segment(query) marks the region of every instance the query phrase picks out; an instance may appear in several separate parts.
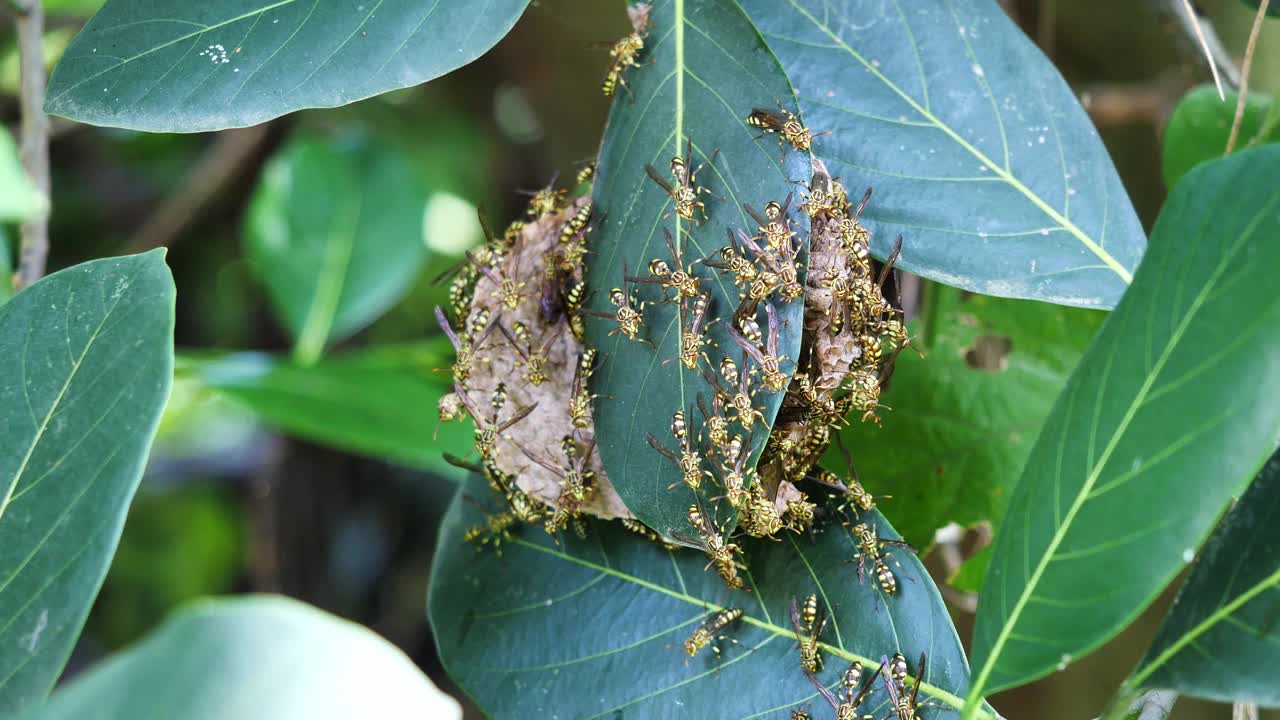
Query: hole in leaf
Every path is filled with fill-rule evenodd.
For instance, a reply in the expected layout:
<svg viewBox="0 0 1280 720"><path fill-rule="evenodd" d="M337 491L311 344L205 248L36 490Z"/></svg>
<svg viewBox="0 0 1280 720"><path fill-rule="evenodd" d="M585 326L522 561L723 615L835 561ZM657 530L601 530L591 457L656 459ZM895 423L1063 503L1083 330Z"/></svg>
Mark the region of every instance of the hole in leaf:
<svg viewBox="0 0 1280 720"><path fill-rule="evenodd" d="M973 369L993 372L1007 369L1008 363L1008 356L1012 349L1012 342L1008 337L996 335L982 335L975 339L972 345L965 351L965 361L968 366Z"/></svg>

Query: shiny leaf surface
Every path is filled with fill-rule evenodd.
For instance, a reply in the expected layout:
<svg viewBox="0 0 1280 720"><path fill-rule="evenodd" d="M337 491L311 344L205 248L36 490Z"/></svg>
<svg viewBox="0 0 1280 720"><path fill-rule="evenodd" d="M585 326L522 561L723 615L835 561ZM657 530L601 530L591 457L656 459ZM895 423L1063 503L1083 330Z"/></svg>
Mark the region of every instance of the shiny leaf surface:
<svg viewBox="0 0 1280 720"><path fill-rule="evenodd" d="M906 237L899 266L930 279L985 294L1036 299L1067 305L1111 307L1120 299L1145 248L1145 235L1111 161L1092 124L1057 71L993 1L886 3L874 0L742 0L795 85L806 123L816 131L833 131L814 141L814 152L853 190L871 184L877 193L865 216L874 232L873 253L883 259L898 232Z"/></svg>
<svg viewBox="0 0 1280 720"><path fill-rule="evenodd" d="M973 646L978 690L988 693L1032 680L1098 647L1134 619L1185 565L1234 496L1247 485L1276 444L1280 410L1269 393L1257 389L1280 387L1280 298L1272 290L1272 269L1280 265L1280 198L1269 181L1280 158L1280 146L1243 152L1196 168L1177 185L1155 225L1155 241L1128 294L1100 331L1060 396L1031 453L996 542L980 601Z"/></svg>
<svg viewBox="0 0 1280 720"><path fill-rule="evenodd" d="M1238 92L1227 92L1224 99L1219 99L1216 88L1210 84L1195 87L1181 98L1169 118L1162 138L1162 170L1166 186L1171 187L1195 165L1220 158L1227 145L1238 99ZM1250 93L1247 98L1236 147L1241 148L1250 143L1274 142L1280 139L1280 107L1275 106L1273 98L1259 93Z"/></svg>
<svg viewBox="0 0 1280 720"><path fill-rule="evenodd" d="M87 262L41 279L0 307L0 508L0 707L0 714L14 712L44 699L62 670L107 571L170 389L173 362L174 286L161 249L146 254Z"/></svg>

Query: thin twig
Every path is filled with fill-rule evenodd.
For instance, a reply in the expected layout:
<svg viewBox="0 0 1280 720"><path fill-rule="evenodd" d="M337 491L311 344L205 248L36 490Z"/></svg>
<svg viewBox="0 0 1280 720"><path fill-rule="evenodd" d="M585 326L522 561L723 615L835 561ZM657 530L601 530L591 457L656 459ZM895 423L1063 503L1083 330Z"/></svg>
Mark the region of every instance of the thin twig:
<svg viewBox="0 0 1280 720"><path fill-rule="evenodd" d="M1186 41L1197 50L1196 57L1209 67L1210 73L1220 80L1219 89L1220 97L1224 94L1223 86L1231 89L1239 84L1239 72L1232 57L1219 38L1210 20L1197 14L1189 5L1188 0L1158 0L1157 6L1162 13L1172 16Z"/></svg>
<svg viewBox="0 0 1280 720"><path fill-rule="evenodd" d="M16 24L20 63L20 98L21 114L20 153L23 164L35 188L45 200L30 219L22 225L18 272L15 281L18 287L24 287L37 281L44 274L48 252L48 222L50 187L49 148L49 120L43 109L46 89L46 82L43 49L44 14L40 0L11 0L18 13Z"/></svg>
<svg viewBox="0 0 1280 720"><path fill-rule="evenodd" d="M260 148L269 135L269 123L250 127L222 132L190 171L177 189L144 224L126 248L128 253L141 253L155 248L169 246L230 183L242 173L245 164Z"/></svg>
<svg viewBox="0 0 1280 720"><path fill-rule="evenodd" d="M1241 78L1235 113L1227 144L1223 153L1224 157L1232 152L1237 141L1247 99L1249 75L1258 37L1269 5L1269 0L1260 0L1257 12L1249 36L1241 69Z"/></svg>
<svg viewBox="0 0 1280 720"><path fill-rule="evenodd" d="M1234 703L1232 716L1233 720L1258 720L1259 714L1259 709L1256 704L1240 703Z"/></svg>

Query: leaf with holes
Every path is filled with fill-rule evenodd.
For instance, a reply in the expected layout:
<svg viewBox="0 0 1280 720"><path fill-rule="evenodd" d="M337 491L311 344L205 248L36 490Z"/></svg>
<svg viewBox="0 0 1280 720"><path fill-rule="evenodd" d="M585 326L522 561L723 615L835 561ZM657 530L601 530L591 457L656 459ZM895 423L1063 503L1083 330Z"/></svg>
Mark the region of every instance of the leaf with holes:
<svg viewBox="0 0 1280 720"><path fill-rule="evenodd" d="M21 716L21 720L67 720L90 717L179 717L191 720L341 720L360 717L457 719L463 716L457 703L436 688L402 652L369 630L288 598L268 596L254 596L227 600L203 601L182 609L138 645L111 657L55 693L50 703Z"/></svg>
<svg viewBox="0 0 1280 720"><path fill-rule="evenodd" d="M807 123L816 131L833 131L815 140L814 151L851 189L869 183L877 192L865 216L875 233L872 252L883 259L898 232L906 236L899 267L940 282L989 295L1029 298L1070 305L1113 307L1125 290L1145 246L1145 236L1107 152L1069 87L1050 63L993 1L959 0L947 3L888 3L874 0L741 0L790 75Z"/></svg>
<svg viewBox="0 0 1280 720"><path fill-rule="evenodd" d="M261 353L241 353L206 359L190 359L181 364L204 384L249 407L266 422L298 436L328 445L453 475L458 469L442 460L441 451L467 447L472 441L472 430L458 423L440 424L436 415L436 404L449 387L433 368L448 366L446 346L427 343L338 354L306 367Z"/></svg>
<svg viewBox="0 0 1280 720"><path fill-rule="evenodd" d="M173 364L174 286L160 249L147 254L87 262L42 279L0 307L0 481L0 649L0 715L43 700L63 668L106 573L169 392Z"/></svg>
<svg viewBox="0 0 1280 720"><path fill-rule="evenodd" d="M792 93L780 66L764 45L753 25L736 5L715 0L661 0L652 6L650 33L638 67L628 71L606 128L593 198L596 217L606 218L591 236L592 252L586 260L592 310L614 314L609 290L623 286L623 274L646 275L651 259L670 260L663 232L670 232L687 266L691 265L712 297L710 337L718 347L706 348L711 359L698 361L699 371L686 370L678 360L684 326L674 303L658 304L663 292L655 286L630 284L646 307L640 337L653 345L626 339L611 319L590 318L587 341L601 351L602 361L593 378L593 392L603 396L593 409L598 447L607 475L629 509L647 524L666 533L691 534L686 511L693 499L677 467L648 445L647 432L671 448L676 446L670 430L673 412L692 408L699 393L711 401L711 388L700 371L718 372L719 358L729 356L742 368L743 354L725 330L740 298L732 277L694 263L725 246L729 229L743 229L754 235L758 226L743 209L744 202L759 210L770 200L781 201L809 176L808 157L791 151L784 162L774 135L756 141L756 131L743 122L754 107L767 107ZM692 142L696 187L708 189L697 198L706 205L706 217L689 224L674 213L670 196L646 173L645 164L669 181L671 157L686 154L686 142ZM781 369L792 373L800 342L801 302L783 303L774 296L781 325L778 353L791 359ZM759 392L753 399L764 420L754 422L754 447L761 448L781 401L781 393ZM804 248L799 254L799 281L803 284Z"/></svg>
<svg viewBox="0 0 1280 720"><path fill-rule="evenodd" d="M826 716L825 702L801 671L788 606L813 592L830 617L821 638L824 666L819 675L829 688L838 684L850 661L862 661L869 677L882 656L902 651L914 673L921 651L928 654L920 696L922 720L951 717L968 685L968 666L954 627L928 574L911 553L891 548L889 562L898 580L898 594L886 597L869 577L860 583L851 562L857 546L847 530L836 523L809 537L789 535L779 542L747 541L750 593L730 594L715 574L704 571L705 558L689 549L669 552L621 529L620 523L591 522L585 541L567 534L559 545L538 528L530 528L502 546L502 556L463 542L466 527L484 522L481 510L469 498L488 495L484 481L474 477L455 498L443 521L430 583L429 612L440 656L450 675L490 717L657 718L783 717L787 709L808 705L816 718ZM741 607L744 616L709 647L690 658L681 646L712 610ZM888 709L880 682L861 709L881 718ZM897 537L881 516L866 516L885 539Z"/></svg>
<svg viewBox="0 0 1280 720"><path fill-rule="evenodd" d="M423 237L423 216L428 192L397 148L368 138L323 139L303 136L294 140L268 163L247 214L245 232L251 264L267 288L279 319L296 338L295 358L304 365L318 359L327 344L361 329L398 300L417 277L427 253Z"/></svg>
<svg viewBox="0 0 1280 720"><path fill-rule="evenodd" d="M1201 85L1191 90L1181 98L1170 116L1162 138L1162 170L1166 186L1171 187L1195 165L1220 158L1227 145L1239 95L1234 91L1225 92L1225 99L1219 99L1216 88L1212 85ZM1276 105L1272 97L1258 93L1249 93L1242 118L1236 148L1242 148L1252 142L1280 142L1280 106Z"/></svg>
<svg viewBox="0 0 1280 720"><path fill-rule="evenodd" d="M1276 445L1280 408L1263 389L1280 387L1280 298L1272 289L1271 276L1280 263L1280 198L1269 179L1280 160L1280 146L1243 152L1196 168L1175 187L1156 223L1153 244L1123 302L1108 319L1060 395L1030 455L996 541L980 599L973 645L977 674L972 698L1030 681L1100 646L1133 620L1181 570L1235 494L1241 492Z"/></svg>
<svg viewBox="0 0 1280 720"><path fill-rule="evenodd" d="M1180 591L1153 644L1128 685L1135 687L1173 688L1182 694L1226 702L1252 703L1280 708L1280 686L1275 681L1275 669L1280 662L1280 452L1272 457L1210 539Z"/></svg>
<svg viewBox="0 0 1280 720"><path fill-rule="evenodd" d="M999 521L1041 425L1075 365L1105 317L1105 313L1034 302L975 296L962 299L960 291L934 284L928 294L926 315L935 327L923 330L925 360L910 352L900 355L882 402L889 407L883 429L856 422L841 433L865 486L873 493L893 496L883 504L907 540L921 549L931 546L936 529L953 522L966 526ZM829 450L825 459L827 467L844 472L842 454ZM913 331L921 332L921 323L913 323Z"/></svg>
<svg viewBox="0 0 1280 720"><path fill-rule="evenodd" d="M439 0L429 3L401 0L337 3L314 0L222 0L218 2L189 2L185 0L110 0L73 40L51 76L46 109L51 113L87 123L158 132L198 132L257 124L299 109L339 106L388 91L420 84L472 62L505 36L525 9L528 0L488 0L480 6L466 0Z"/></svg>

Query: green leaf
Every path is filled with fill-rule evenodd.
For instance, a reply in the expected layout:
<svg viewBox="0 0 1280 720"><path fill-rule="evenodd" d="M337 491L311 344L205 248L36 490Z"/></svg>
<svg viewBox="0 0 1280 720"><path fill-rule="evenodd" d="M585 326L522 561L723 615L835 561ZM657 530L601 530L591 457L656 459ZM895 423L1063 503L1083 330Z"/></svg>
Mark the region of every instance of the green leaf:
<svg viewBox="0 0 1280 720"><path fill-rule="evenodd" d="M591 522L587 540L566 536L560 545L536 527L503 545L502 557L463 542L464 529L484 520L471 498L488 494L483 481L473 477L454 499L443 521L430 581L429 612L440 656L451 677L493 718L557 717L590 718L687 718L783 717L787 708L808 704L816 717L826 717L825 702L801 672L788 610L791 600L815 592L831 617L824 634L822 679L830 688L855 658L874 671L881 656L900 651L910 659L912 672L921 651L929 653L921 698L935 701L920 713L925 720L951 715L968 685L968 666L950 618L926 571L911 553L890 551L900 589L894 597L885 597L869 578L859 584L851 559L857 547L847 530L835 524L809 538L789 535L780 542L747 540L750 593L728 594L717 575L704 571L705 557L689 550L670 552L624 531L618 523ZM722 634L733 641L719 641L720 656L707 649L690 660L681 645L713 609L742 607L745 617ZM861 709L881 717L887 709L880 683ZM864 519L877 525L881 538L897 536L874 512Z"/></svg>
<svg viewBox="0 0 1280 720"><path fill-rule="evenodd" d="M0 126L0 223L24 221L42 210L45 201L40 194L32 185L19 159L17 148L6 130Z"/></svg>
<svg viewBox="0 0 1280 720"><path fill-rule="evenodd" d="M920 549L931 546L936 529L953 522L968 526L984 521L998 523L1040 428L1080 356L1106 317L1104 313L1033 302L974 296L963 298L958 290L931 285L931 324L925 360L908 351L900 356L882 402L894 410L885 413L884 428L857 422L841 433L865 486L873 493L894 496L882 504L907 540ZM827 453L828 468L844 469L839 453ZM985 367L980 367L983 353L990 353Z"/></svg>
<svg viewBox="0 0 1280 720"><path fill-rule="evenodd" d="M0 649L0 714L11 713L44 699L66 662L111 561L130 500L136 490L171 383L175 290L161 249L147 254L87 262L42 279L0 307L0 491Z"/></svg>
<svg viewBox="0 0 1280 720"><path fill-rule="evenodd" d="M977 592L981 590L985 574L990 562L992 551L991 546L987 546L970 557L966 559L954 573L946 579L947 584L960 592Z"/></svg>
<svg viewBox="0 0 1280 720"><path fill-rule="evenodd" d="M1222 157L1227 144L1239 95L1236 91L1227 91L1223 100L1219 99L1216 88L1212 85L1201 85L1191 90L1180 99L1169 119L1163 136L1162 161L1163 176L1167 187L1171 187L1195 165ZM1270 96L1251 92L1247 97L1236 147L1241 148L1256 138L1258 142L1274 142L1280 139L1280 110Z"/></svg>
<svg viewBox="0 0 1280 720"><path fill-rule="evenodd" d="M6 302L12 295L14 291L12 280L13 269L9 232L0 224L0 304Z"/></svg>
<svg viewBox="0 0 1280 720"><path fill-rule="evenodd" d="M741 0L795 84L806 122L815 131L833 131L814 141L814 152L853 189L869 183L877 191L864 216L875 231L873 253L883 258L899 232L905 236L899 267L940 282L990 295L1030 298L1068 305L1113 307L1125 290L1146 244L1143 231L1107 152L1072 91L1050 63L993 1L959 0L947 3L882 4L848 0Z"/></svg>
<svg viewBox="0 0 1280 720"><path fill-rule="evenodd" d="M979 604L973 647L978 674L973 697L1026 683L1096 648L1136 618L1183 567L1235 494L1241 491L1276 445L1280 411L1269 390L1280 386L1280 297L1272 290L1270 276L1280 264L1280 200L1270 179L1280 159L1280 147L1274 146L1239 153L1192 170L1175 188L1157 221L1152 248L1131 289L1089 348L1058 400L1033 449L998 536Z"/></svg>
<svg viewBox="0 0 1280 720"><path fill-rule="evenodd" d="M1275 2L1269 4L1266 14L1270 17L1280 17L1280 7ZM1260 7L1260 0L1240 0L1246 5L1256 10L1256 9Z"/></svg>
<svg viewBox="0 0 1280 720"><path fill-rule="evenodd" d="M330 140L305 136L294 139L268 163L247 214L245 231L250 262L268 290L278 317L296 338L295 357L305 364L318 359L327 343L346 337L378 317L410 288L426 257L422 224L428 192L397 148L367 138Z"/></svg>
<svg viewBox="0 0 1280 720"><path fill-rule="evenodd" d="M339 106L388 91L420 84L472 62L504 37L522 13L529 0L493 0L481 8L464 0L329 3L298 0L227 0L198 4L183 0L109 0L76 37L51 76L46 108L49 112L83 122L157 132L196 132L253 125L299 109Z"/></svg>
<svg viewBox="0 0 1280 720"><path fill-rule="evenodd" d="M675 238L686 265L717 252L725 244L727 228L757 229L741 205L749 202L758 212L769 200L781 201L811 174L807 156L789 152L785 168L774 137L755 140L757 131L743 122L753 107L771 107L775 99L792 94L784 73L738 6L716 0L659 0L651 10L652 29L637 67L624 76L633 95L620 89L605 132L593 198L595 216L607 219L591 236L592 252L586 260L594 310L613 313L608 290L622 285L624 263L630 275L644 275L651 258L668 258L664 229ZM587 343L599 349L603 358L593 377L593 392L605 396L594 407L597 446L608 477L629 509L647 524L665 533L688 531L687 510L693 498L678 469L647 444L646 432L671 445L670 427L673 411L691 408L700 392L711 401L711 389L699 372L689 371L676 361L683 327L674 303L653 305L662 293L653 285L638 288L639 299L648 301L642 333L658 350L619 335L607 336L617 325L613 320L590 318ZM724 199L702 194L708 218L696 226L664 214L673 209L669 196L645 173L647 163L668 179L671 157L686 153L686 139L692 142L695 169L705 162L695 184ZM740 299L731 278L698 265L694 269L713 298L709 316L726 318L711 326L709 335L720 349L708 348L713 369L725 352L741 365L742 353L724 330ZM802 302L781 303L774 298L782 324L778 353L794 360L799 354ZM770 427L781 400L781 393L759 393L753 399ZM766 433L756 431L755 446L762 447ZM793 372L794 361L782 367Z"/></svg>
<svg viewBox="0 0 1280 720"><path fill-rule="evenodd" d="M437 367L448 367L445 348L436 343L410 345L339 354L307 367L265 354L248 352L203 360L188 360L188 370L204 384L246 405L266 422L285 431L316 442L425 469L456 475L457 469L442 460L440 451L468 447L473 440L470 428L458 423L439 424L435 405L449 388L442 376L432 371Z"/></svg>
<svg viewBox="0 0 1280 720"><path fill-rule="evenodd" d="M1133 687L1173 688L1182 694L1226 702L1252 703L1274 707L1280 706L1280 686L1275 681L1275 669L1280 660L1280 452L1272 457L1205 546L1140 668L1129 684Z"/></svg>
<svg viewBox="0 0 1280 720"><path fill-rule="evenodd" d="M244 598L198 602L175 614L140 644L111 658L57 692L48 705L21 715L21 720L164 717L191 720L345 720L362 717L462 718L458 703L436 689L407 656L372 631L285 597L252 596Z"/></svg>

